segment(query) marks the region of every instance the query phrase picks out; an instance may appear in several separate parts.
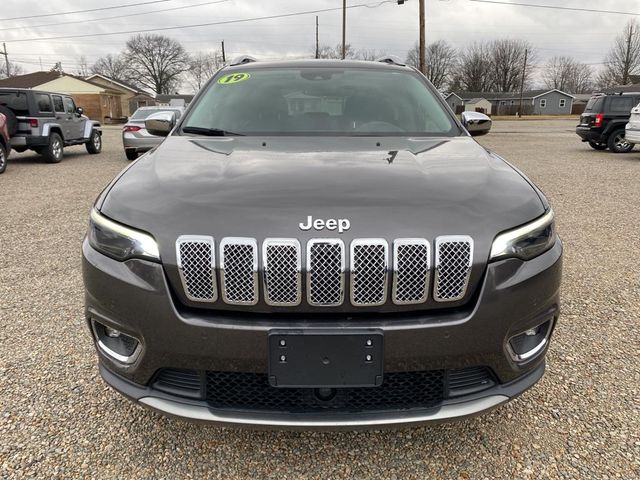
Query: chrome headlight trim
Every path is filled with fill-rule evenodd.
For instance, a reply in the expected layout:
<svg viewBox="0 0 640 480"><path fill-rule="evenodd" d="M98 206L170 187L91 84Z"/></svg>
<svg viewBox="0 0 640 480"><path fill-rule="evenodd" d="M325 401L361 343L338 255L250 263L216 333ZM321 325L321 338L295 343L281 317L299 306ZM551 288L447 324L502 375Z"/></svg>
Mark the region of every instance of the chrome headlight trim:
<svg viewBox="0 0 640 480"><path fill-rule="evenodd" d="M123 225L113 221L102 215L96 208L92 208L90 216L90 220L96 225L115 234L128 239L137 247L136 252L132 257L140 257L160 262L160 255L157 243L151 235L145 233Z"/></svg>
<svg viewBox="0 0 640 480"><path fill-rule="evenodd" d="M551 208L549 211L534 221L523 226L501 234L496 237L492 245L490 257L490 262L497 259L517 256L512 252L511 247L517 242L526 238L535 232L546 228L554 223L554 212ZM554 239L556 238L555 229L552 234ZM553 245L555 241L550 244Z"/></svg>

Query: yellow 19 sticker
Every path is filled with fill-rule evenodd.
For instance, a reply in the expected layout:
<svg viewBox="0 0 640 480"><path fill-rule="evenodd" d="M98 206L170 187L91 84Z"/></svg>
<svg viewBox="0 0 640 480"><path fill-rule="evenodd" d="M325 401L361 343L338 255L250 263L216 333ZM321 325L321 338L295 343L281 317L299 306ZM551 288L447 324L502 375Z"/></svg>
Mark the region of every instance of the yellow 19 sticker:
<svg viewBox="0 0 640 480"><path fill-rule="evenodd" d="M224 85L234 84L250 79L250 73L234 73L226 75L219 79L217 83Z"/></svg>

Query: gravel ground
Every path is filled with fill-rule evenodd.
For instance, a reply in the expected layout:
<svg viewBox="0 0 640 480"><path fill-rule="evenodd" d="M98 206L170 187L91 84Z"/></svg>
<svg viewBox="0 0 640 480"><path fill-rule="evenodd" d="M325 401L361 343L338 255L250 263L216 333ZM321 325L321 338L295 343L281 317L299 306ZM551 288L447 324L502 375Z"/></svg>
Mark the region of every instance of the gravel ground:
<svg viewBox="0 0 640 480"><path fill-rule="evenodd" d="M640 280L638 276L640 199L640 151L623 156L590 150L572 134L573 121L496 122L494 132L480 141L512 161L545 191L554 205L566 249L562 315L549 356L545 379L519 399L483 417L452 424L383 432L304 433L238 431L175 421L138 407L106 387L99 377L93 348L83 322L83 298L79 256L89 208L102 187L126 164L116 129L105 130L105 150L98 157L85 154L84 147L69 148L62 164L48 166L32 153L13 154L5 174L0 179L0 478L182 478L207 477L234 478L417 478L640 478L640 366L637 354L640 341Z"/></svg>

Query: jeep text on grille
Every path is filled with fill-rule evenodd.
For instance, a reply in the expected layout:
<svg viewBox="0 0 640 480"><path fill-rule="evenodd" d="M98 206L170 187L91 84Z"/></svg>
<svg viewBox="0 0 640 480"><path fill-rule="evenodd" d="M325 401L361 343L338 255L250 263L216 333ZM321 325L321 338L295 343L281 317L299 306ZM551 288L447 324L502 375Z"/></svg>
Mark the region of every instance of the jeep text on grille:
<svg viewBox="0 0 640 480"><path fill-rule="evenodd" d="M535 384L544 373L546 355L559 314L562 244L556 233L553 211L543 194L530 181L495 154L478 145L472 136L488 133L492 120L481 114L466 111L458 120L422 74L389 58L376 62L320 60L263 63L244 58L218 71L180 117L164 111L151 114L144 122L147 132L164 138L158 147L142 155L104 190L94 205L83 249L86 319L98 353L101 375L110 386L142 405L167 414L197 421L282 428L345 428L426 423L476 415L507 402Z"/></svg>

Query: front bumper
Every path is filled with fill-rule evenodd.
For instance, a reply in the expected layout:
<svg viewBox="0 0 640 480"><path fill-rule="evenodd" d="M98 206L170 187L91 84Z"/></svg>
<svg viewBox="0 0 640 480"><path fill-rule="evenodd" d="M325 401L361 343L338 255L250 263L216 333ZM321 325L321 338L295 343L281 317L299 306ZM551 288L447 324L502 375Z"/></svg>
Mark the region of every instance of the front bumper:
<svg viewBox="0 0 640 480"><path fill-rule="evenodd" d="M103 377L116 390L151 408L188 419L247 425L286 427L360 427L396 424L414 424L470 416L506 402L531 386L543 375L545 349L527 362L517 363L506 350L507 339L545 321L558 319L562 248L560 240L550 251L531 261L507 260L488 265L475 305L463 318L457 313L416 312L402 316L375 316L371 320L340 318L319 321L301 311L296 320L279 316L185 310L174 300L162 266L141 260L131 260L123 263L112 260L95 251L85 242L83 246L83 266L86 291L86 317L140 339L143 348L131 364L116 361L98 349ZM152 387L154 376L163 369L191 369L201 371L266 373L268 369L268 333L275 328L284 329L322 328L347 331L351 329L376 328L384 332L384 373L409 372L487 367L495 375L496 383L491 389L453 399L445 398L439 406L425 410L399 409L384 412L326 413L241 412L212 408L203 400L190 400L160 392Z"/></svg>

